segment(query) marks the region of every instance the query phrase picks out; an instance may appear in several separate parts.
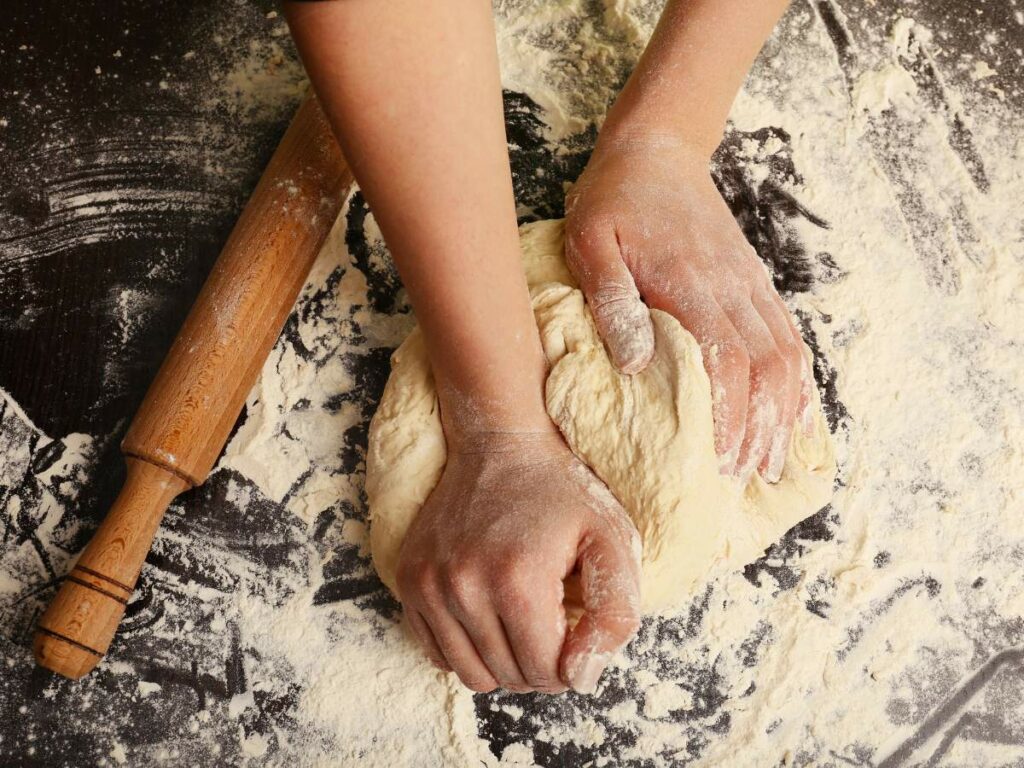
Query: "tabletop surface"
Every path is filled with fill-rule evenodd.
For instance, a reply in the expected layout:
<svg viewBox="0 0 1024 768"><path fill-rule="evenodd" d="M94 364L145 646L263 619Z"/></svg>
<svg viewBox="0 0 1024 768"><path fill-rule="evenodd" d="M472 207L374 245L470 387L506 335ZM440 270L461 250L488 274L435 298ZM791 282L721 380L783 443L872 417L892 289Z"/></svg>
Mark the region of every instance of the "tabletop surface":
<svg viewBox="0 0 1024 768"><path fill-rule="evenodd" d="M893 482L866 483L864 453L885 430L858 393L858 361L894 362L857 350L856 337L877 331L886 307L852 293L864 255L848 256L859 233L847 218L884 217L881 259L920 274L921 301L1000 314L970 333L950 327L919 349L945 383L967 378L963 398L989 402L978 421L1018 451L1024 385L998 357L1021 347L999 306L1020 301L1021 228L986 226L1020 183L1021 69L1024 17L1016 2L796 2L758 63L716 161L715 180L797 315L816 357L816 375L843 462L835 503L799 526L736 577L712 585L672 615L650 619L597 698L469 695L425 669L399 629L401 608L376 578L367 557L361 477L367 425L387 378L389 355L412 324L404 294L362 195L351 197L211 479L172 504L106 662L77 684L35 668L29 651L33 624L112 500L124 475L118 442L306 86L282 21L270 2L14 3L0 15L0 648L0 763L6 765L445 764L632 765L1024 765L1024 632L1012 583L985 589L1020 567L1024 549L1006 528L1024 494L982 450L964 450L952 480L933 467L940 452L895 432L874 471ZM506 66L505 108L521 221L561 216L565 184L579 175L596 136L592 105L556 91L576 122L554 120L536 72L520 64ZM568 73L600 98L621 85L628 57L607 52L638 45L600 3L563 4L572 34L544 33L540 2L497 2L503 56L521 42L552 57L552 73L581 51L590 68ZM902 534L887 548L887 530L937 530L951 508L978 515L998 507L1003 516L976 538L944 563L916 556ZM972 274L999 261L1005 280L983 278L1005 292L983 293ZM885 508L863 509L853 491L870 485ZM649 31L652 3L636 3L635 28ZM930 164L937 152L957 173L938 180ZM786 95L807 65L798 97ZM308 621L306 635L281 636ZM925 456L901 476L902 461Z"/></svg>

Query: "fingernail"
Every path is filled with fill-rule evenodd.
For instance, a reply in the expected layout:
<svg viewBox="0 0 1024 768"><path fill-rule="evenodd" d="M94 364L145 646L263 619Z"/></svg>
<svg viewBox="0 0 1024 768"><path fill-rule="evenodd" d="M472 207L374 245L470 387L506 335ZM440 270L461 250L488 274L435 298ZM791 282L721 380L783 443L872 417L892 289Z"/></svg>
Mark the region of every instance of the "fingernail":
<svg viewBox="0 0 1024 768"><path fill-rule="evenodd" d="M578 693L592 696L596 691L598 682L609 658L609 654L592 653L584 655L580 661L577 670L569 682L572 689Z"/></svg>
<svg viewBox="0 0 1024 768"><path fill-rule="evenodd" d="M655 344L652 325L648 308L637 295L636 300L624 304L613 314L608 314L606 322L608 348L613 363L618 370L627 375L635 375L645 368L653 356Z"/></svg>

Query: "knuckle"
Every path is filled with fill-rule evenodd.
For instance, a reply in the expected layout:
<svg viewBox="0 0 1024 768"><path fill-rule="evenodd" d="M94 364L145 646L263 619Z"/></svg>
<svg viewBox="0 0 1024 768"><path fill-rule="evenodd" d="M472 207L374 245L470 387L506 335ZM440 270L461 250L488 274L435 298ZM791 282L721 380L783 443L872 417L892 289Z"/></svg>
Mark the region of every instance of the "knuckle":
<svg viewBox="0 0 1024 768"><path fill-rule="evenodd" d="M625 284L621 281L605 277L597 280L594 286L590 291L588 297L592 312L597 315L617 314L625 310L631 309L639 299L639 295L634 286Z"/></svg>
<svg viewBox="0 0 1024 768"><path fill-rule="evenodd" d="M746 381L749 377L752 362L750 354L740 339L729 338L713 342L711 355L715 362L713 374L722 379L730 386Z"/></svg>
<svg viewBox="0 0 1024 768"><path fill-rule="evenodd" d="M530 571L521 564L512 562L496 570L496 594L497 600L502 607L509 611L518 612L525 610L531 605L534 592L534 578Z"/></svg>
<svg viewBox="0 0 1024 768"><path fill-rule="evenodd" d="M777 381L785 379L788 368L788 363L781 351L775 347L762 350L752 362L752 377L762 380Z"/></svg>
<svg viewBox="0 0 1024 768"><path fill-rule="evenodd" d="M472 566L459 563L450 565L442 572L440 580L441 587L449 603L454 607L463 611L468 610L476 601L476 596L478 592L478 578L475 570Z"/></svg>
<svg viewBox="0 0 1024 768"><path fill-rule="evenodd" d="M594 299L588 298L592 314L601 336L606 343L613 344L616 348L617 358L625 354L632 357L642 357L649 356L648 346L653 353L653 330L648 309L641 301L637 294L631 294L627 291L615 297L605 293Z"/></svg>
<svg viewBox="0 0 1024 768"><path fill-rule="evenodd" d="M581 220L571 222L567 227L565 234L565 257L570 268L583 265L588 253L597 248L615 229L614 221L611 216L603 212L590 212Z"/></svg>
<svg viewBox="0 0 1024 768"><path fill-rule="evenodd" d="M801 388L801 382L803 378L803 369L800 360L791 356L785 356L785 380L790 391L799 391Z"/></svg>
<svg viewBox="0 0 1024 768"><path fill-rule="evenodd" d="M437 581L433 566L428 561L403 561L399 566L396 576L396 582L400 593L405 600L430 594L436 590Z"/></svg>
<svg viewBox="0 0 1024 768"><path fill-rule="evenodd" d="M589 224L585 226L579 225L568 228L565 234L565 256L567 263L571 269L581 266L586 253L593 247L596 238Z"/></svg>
<svg viewBox="0 0 1024 768"><path fill-rule="evenodd" d="M578 278L581 272L582 262L581 245L578 237L567 232L565 237L564 250L564 258L567 266L572 274Z"/></svg>
<svg viewBox="0 0 1024 768"><path fill-rule="evenodd" d="M588 280L592 272L592 268L588 262L585 252L579 245L571 246L567 243L565 248L564 255L565 261L569 271L579 285L585 284Z"/></svg>
<svg viewBox="0 0 1024 768"><path fill-rule="evenodd" d="M493 678L480 677L468 675L464 676L460 675L460 679L464 686L475 692L482 693L487 693L495 690L498 686L496 682Z"/></svg>
<svg viewBox="0 0 1024 768"><path fill-rule="evenodd" d="M803 363L803 357L801 348L796 338L792 336L788 336L783 342L780 347L783 356L787 364L792 368L798 369L802 367Z"/></svg>
<svg viewBox="0 0 1024 768"><path fill-rule="evenodd" d="M802 378L805 366L805 362L800 344L795 338L791 338L783 346L783 353L787 366L788 372L791 378Z"/></svg>

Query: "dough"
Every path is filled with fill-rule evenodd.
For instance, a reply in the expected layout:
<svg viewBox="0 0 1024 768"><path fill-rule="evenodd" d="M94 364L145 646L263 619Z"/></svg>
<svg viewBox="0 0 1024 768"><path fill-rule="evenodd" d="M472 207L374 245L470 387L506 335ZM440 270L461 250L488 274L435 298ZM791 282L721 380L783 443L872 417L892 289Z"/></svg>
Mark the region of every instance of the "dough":
<svg viewBox="0 0 1024 768"><path fill-rule="evenodd" d="M652 310L657 352L648 368L632 377L614 371L581 294L564 263L562 221L541 221L521 228L523 259L544 351L551 367L546 387L546 407L574 452L600 477L624 506L640 533L643 545L642 596L647 611L678 605L714 576L752 562L787 530L822 507L831 497L836 466L833 444L815 391L813 425L807 435L798 425L780 482L769 485L756 474L747 484L719 474L714 445L710 387L697 342L671 315ZM371 520L371 549L376 568L386 585L394 591L398 551L407 528L440 477L447 454L427 355L420 332L415 330L393 355L391 376L370 427L366 484Z"/></svg>

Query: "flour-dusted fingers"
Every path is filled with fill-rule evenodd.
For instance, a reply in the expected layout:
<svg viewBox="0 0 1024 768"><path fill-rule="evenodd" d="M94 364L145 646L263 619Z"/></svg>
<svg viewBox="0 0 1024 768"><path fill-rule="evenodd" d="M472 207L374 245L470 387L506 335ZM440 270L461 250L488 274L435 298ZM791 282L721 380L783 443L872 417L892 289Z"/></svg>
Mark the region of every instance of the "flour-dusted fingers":
<svg viewBox="0 0 1024 768"><path fill-rule="evenodd" d="M566 620L562 599L561 589L542 590L532 589L529 581L514 571L504 579L504 584L498 595L500 618L526 682L535 690L551 694L565 691L566 687L559 675L559 658L565 638Z"/></svg>
<svg viewBox="0 0 1024 768"><path fill-rule="evenodd" d="M796 421L806 433L810 429L813 415L813 397L815 386L813 355L805 343L804 339L796 320L785 304L771 286L769 289L778 303L788 325L800 359L800 391L796 414Z"/></svg>
<svg viewBox="0 0 1024 768"><path fill-rule="evenodd" d="M414 612L425 626L422 633L417 633L429 655L430 650L425 638L431 640L449 667L455 672L466 687L478 692L489 692L497 687L496 680L482 660L466 631L449 612L443 592L441 575L436 565L421 560L405 557L403 552L396 577L400 599L411 616Z"/></svg>
<svg viewBox="0 0 1024 768"><path fill-rule="evenodd" d="M608 488L573 455L562 436L553 431L542 435L517 433L490 435L448 453L443 475L407 531L398 556L396 587L403 604L419 612L448 663L468 687L484 692L500 686L516 691L537 690L556 692L564 689L563 670L576 677L577 686L591 687L608 655L628 640L637 623L640 547L637 529ZM562 601L562 579L577 568L586 584L584 604L590 615L578 631L576 641L563 644L566 623ZM563 649L570 648L568 666L563 669Z"/></svg>
<svg viewBox="0 0 1024 768"><path fill-rule="evenodd" d="M426 622L416 610L406 607L405 612L406 618L414 637L418 640L432 664L445 672L451 672L452 670Z"/></svg>
<svg viewBox="0 0 1024 768"><path fill-rule="evenodd" d="M464 685L475 692L490 692L499 687L498 680L482 659L466 629L444 608L427 609L423 615L447 661Z"/></svg>
<svg viewBox="0 0 1024 768"><path fill-rule="evenodd" d="M585 296L599 333L605 344L612 362L619 371L626 374L636 374L648 365L654 353L654 336L650 313L640 296L632 275L623 260L613 225L609 222L600 226L591 226L584 230L571 230L566 233L565 257L568 265Z"/></svg>
<svg viewBox="0 0 1024 768"><path fill-rule="evenodd" d="M797 410L798 420L803 421L808 413L815 385L813 366L813 358L810 351L805 343L801 330L793 314L775 291L773 286L769 285L767 289L776 301L784 315L800 358L800 397Z"/></svg>
<svg viewBox="0 0 1024 768"><path fill-rule="evenodd" d="M652 306L672 314L700 345L705 369L709 377L711 388L716 452L720 458L720 467L723 474L733 474L737 468L737 462L746 428L750 379L750 358L744 341L720 306L704 292L695 290L684 293L677 291L666 296L651 296Z"/></svg>
<svg viewBox="0 0 1024 768"><path fill-rule="evenodd" d="M448 589L449 606L453 616L462 624L480 657L500 687L518 693L529 692L532 688L525 678L519 666L503 624L496 610L482 594L483 579L472 580L465 578L457 581L465 585ZM469 582L480 585L481 590L470 586Z"/></svg>
<svg viewBox="0 0 1024 768"><path fill-rule="evenodd" d="M816 385L813 356L809 348L805 345L802 349L802 358L803 362L801 396L798 412L798 423L805 434L810 434L813 428L814 409L815 407L814 392Z"/></svg>
<svg viewBox="0 0 1024 768"><path fill-rule="evenodd" d="M581 542L577 561L584 604L584 614L570 633L563 647L560 664L561 678L576 692L589 694L595 693L600 676L613 655L635 635L640 623L639 607L640 603L638 551L631 541L624 541L618 527L603 521L587 533Z"/></svg>
<svg viewBox="0 0 1024 768"><path fill-rule="evenodd" d="M800 394L797 409L797 420L806 433L811 427L813 396L815 385L813 357L805 342L795 317L775 291L769 284L768 289L780 306L797 348L800 359Z"/></svg>
<svg viewBox="0 0 1024 768"><path fill-rule="evenodd" d="M742 478L746 478L759 467L768 455L780 426L784 405L787 376L786 362L763 318L747 298L738 300L723 308L744 342L750 360L749 377L749 397L744 436L737 463L737 474Z"/></svg>
<svg viewBox="0 0 1024 768"><path fill-rule="evenodd" d="M780 401L778 422L767 453L758 466L763 477L770 482L776 482L780 479L792 436L793 428L805 394L805 362L802 351L802 342L784 304L772 288L766 285L763 289L754 292L753 299L754 306L772 335L784 366L785 383L777 390Z"/></svg>

